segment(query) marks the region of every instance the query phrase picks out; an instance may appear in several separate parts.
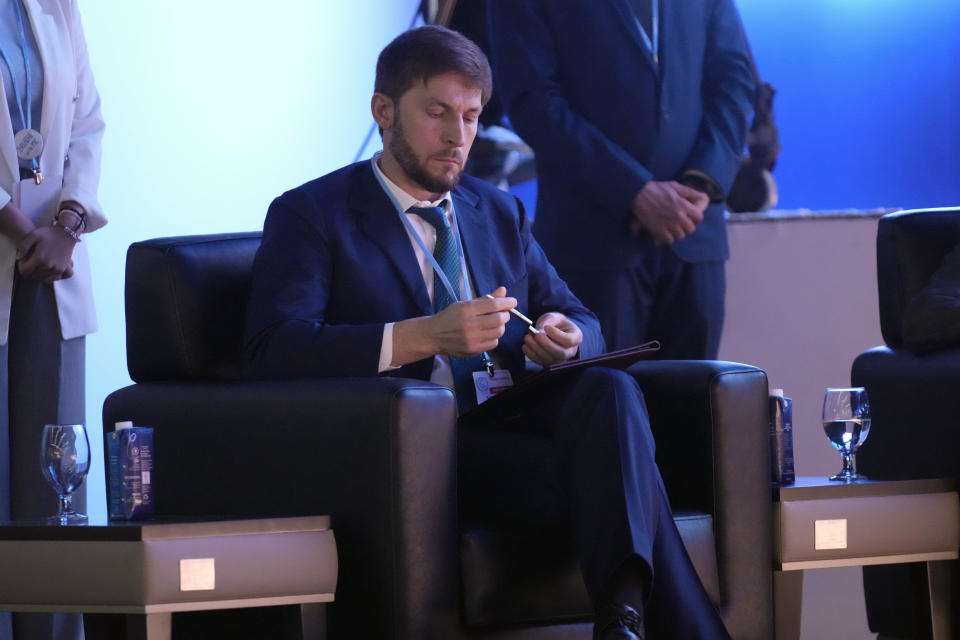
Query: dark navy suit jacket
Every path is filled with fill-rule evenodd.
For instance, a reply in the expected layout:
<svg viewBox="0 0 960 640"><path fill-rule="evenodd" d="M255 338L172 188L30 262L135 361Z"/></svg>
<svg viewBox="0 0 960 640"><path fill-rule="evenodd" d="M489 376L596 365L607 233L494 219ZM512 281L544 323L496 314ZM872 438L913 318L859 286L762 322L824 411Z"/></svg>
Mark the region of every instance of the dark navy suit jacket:
<svg viewBox="0 0 960 640"><path fill-rule="evenodd" d="M559 267L636 267L651 244L649 237L632 238L626 229L632 197L650 180L677 180L686 169L699 169L716 180L725 193L733 183L742 153L755 85L740 19L732 0L661 0L660 73L656 73L650 51L643 43L630 0L490 0L489 13L496 88L515 128L536 152L539 187L535 232L551 260ZM710 205L697 232L672 246L679 257L690 262L727 259L728 251L722 204Z"/></svg>
<svg viewBox="0 0 960 640"><path fill-rule="evenodd" d="M256 255L245 335L248 373L258 377L377 376L383 324L433 313L421 271L404 225L391 201L378 183L369 162L358 162L287 192L272 202L265 221L262 244ZM531 234L529 220L517 199L467 175L452 196L468 266L478 291L486 294L502 284L518 302L518 308L533 319L548 311L561 311L578 324L585 335L579 354L587 358L604 350L597 318L579 302L559 278ZM526 325L512 318L496 351L503 365L516 376L525 369L521 347ZM432 357L390 371L388 375L429 379L432 369Z"/></svg>

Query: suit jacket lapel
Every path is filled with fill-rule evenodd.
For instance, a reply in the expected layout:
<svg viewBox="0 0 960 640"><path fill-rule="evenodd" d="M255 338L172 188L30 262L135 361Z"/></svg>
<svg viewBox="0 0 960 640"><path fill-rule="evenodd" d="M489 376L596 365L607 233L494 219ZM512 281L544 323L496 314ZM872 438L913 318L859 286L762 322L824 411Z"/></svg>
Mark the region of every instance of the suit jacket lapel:
<svg viewBox="0 0 960 640"><path fill-rule="evenodd" d="M616 21L620 29L625 30L628 36L634 43L641 53L643 57L652 68L656 68L653 58L652 53L648 48L640 34L639 27L636 16L630 4L629 0L606 0L616 15ZM661 2L661 14L670 2ZM661 31L661 42L663 29ZM661 23L666 22L661 19Z"/></svg>
<svg viewBox="0 0 960 640"><path fill-rule="evenodd" d="M497 286L492 280L492 270L490 249L491 245L490 231L485 215L478 209L479 197L473 192L463 187L459 187L452 192L453 204L468 267L477 290L472 293L477 296L489 293Z"/></svg>
<svg viewBox="0 0 960 640"><path fill-rule="evenodd" d="M359 174L348 195L348 207L357 215L359 228L373 242L378 245L393 264L406 291L416 303L425 316L433 313L422 274L405 227L399 217L395 207L376 179L368 164Z"/></svg>

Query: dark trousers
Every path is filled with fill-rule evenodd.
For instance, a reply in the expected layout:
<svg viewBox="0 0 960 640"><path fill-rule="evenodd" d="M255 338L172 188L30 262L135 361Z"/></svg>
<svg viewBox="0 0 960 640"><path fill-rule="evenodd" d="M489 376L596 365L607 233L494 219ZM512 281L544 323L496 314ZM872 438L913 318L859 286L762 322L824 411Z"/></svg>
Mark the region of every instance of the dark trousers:
<svg viewBox="0 0 960 640"><path fill-rule="evenodd" d="M44 423L85 423L84 382L84 337L62 341L52 285L15 277L8 344L0 346L0 437L0 519L28 520L45 518L57 513L58 501L53 489L46 483L40 468L40 442ZM74 640L82 637L81 616L77 614L0 614L0 640ZM82 486L72 499L75 511L86 512L85 490Z"/></svg>
<svg viewBox="0 0 960 640"><path fill-rule="evenodd" d="M598 315L608 349L620 349L655 339L661 342L660 359L716 359L723 325L725 293L725 267L722 261L695 263L683 262L668 246L652 248L639 267L619 270L576 268L557 269L561 276L586 306Z"/></svg>
<svg viewBox="0 0 960 640"><path fill-rule="evenodd" d="M466 518L559 526L572 531L587 589L595 603L606 581L625 560L638 555L653 572L652 589L648 592L647 625L651 637L684 639L728 637L719 616L708 597L682 545L654 458L655 447L642 394L635 380L626 372L594 367L571 376L534 394L525 413L486 427L462 427L459 446L461 514Z"/></svg>

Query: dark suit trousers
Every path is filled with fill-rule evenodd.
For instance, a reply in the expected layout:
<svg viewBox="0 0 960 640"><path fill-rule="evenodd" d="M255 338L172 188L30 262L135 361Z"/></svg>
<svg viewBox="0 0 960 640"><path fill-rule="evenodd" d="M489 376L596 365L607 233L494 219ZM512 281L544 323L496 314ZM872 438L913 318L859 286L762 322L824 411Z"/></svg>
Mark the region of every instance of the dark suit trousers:
<svg viewBox="0 0 960 640"><path fill-rule="evenodd" d="M572 531L588 592L595 603L606 581L627 558L639 555L652 570L653 582L647 606L648 627L653 637L688 638L726 638L726 633L687 556L673 519L655 460L655 447L642 393L630 374L605 368L593 368L574 374L534 393L527 411L485 427L462 427L460 433L460 507L462 516L469 520L507 522L564 527Z"/></svg>
<svg viewBox="0 0 960 640"><path fill-rule="evenodd" d="M661 342L662 348L658 357L662 359L717 359L724 317L725 285L725 267L722 261L691 263L682 260L668 247L652 247L639 267L616 270L579 268L558 268L559 273L577 297L590 309L598 315L608 348L612 350L636 345L655 339Z"/></svg>

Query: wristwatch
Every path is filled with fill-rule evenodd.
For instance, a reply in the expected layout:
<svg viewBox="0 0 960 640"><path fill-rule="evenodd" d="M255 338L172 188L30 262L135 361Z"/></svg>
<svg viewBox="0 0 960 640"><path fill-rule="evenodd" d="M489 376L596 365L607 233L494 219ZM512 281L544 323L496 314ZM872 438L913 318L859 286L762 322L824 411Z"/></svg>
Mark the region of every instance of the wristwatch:
<svg viewBox="0 0 960 640"><path fill-rule="evenodd" d="M724 194L719 184L711 177L702 171L694 170L686 170L678 181L683 185L707 194L710 199L711 203L721 203L724 199Z"/></svg>

